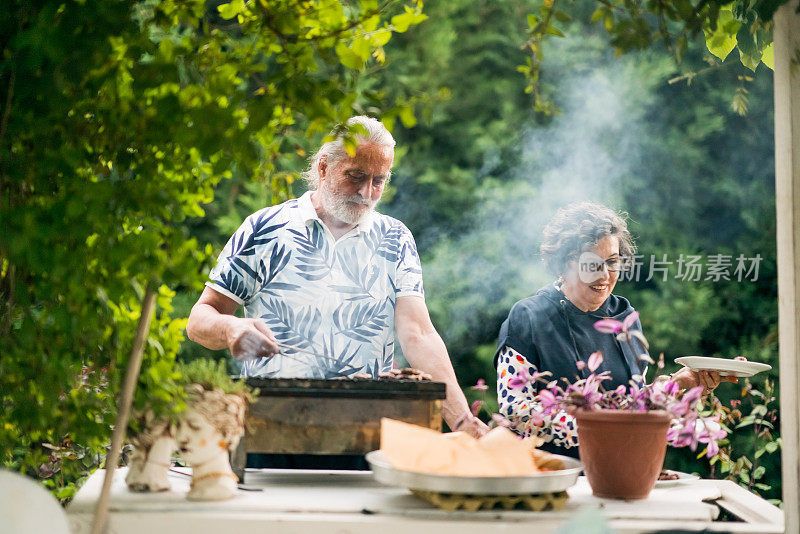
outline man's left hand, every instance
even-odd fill
[[[478,418],[470,414],[460,422],[457,429],[452,429],[464,432],[477,439],[489,432],[490,428]]]

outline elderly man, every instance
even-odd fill
[[[465,397],[459,388],[445,345],[432,324],[425,304],[419,256],[411,233],[400,221],[373,211],[389,179],[393,162],[395,141],[383,125],[373,118],[361,116],[348,119],[348,126],[359,125],[354,156],[348,156],[341,133],[332,141],[324,144],[314,156],[306,175],[310,190],[300,198],[260,210],[248,217],[226,245],[201,297],[191,311],[187,328],[189,338],[211,349],[229,348],[233,357],[244,362],[243,376],[328,378],[366,373],[374,377],[392,367],[395,330],[404,354],[411,365],[446,383],[447,395],[442,412],[448,424],[481,436],[488,428],[470,414]],[[233,316],[239,305],[244,305],[244,319]]]

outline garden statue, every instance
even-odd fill
[[[193,467],[191,488],[186,497],[190,500],[223,500],[233,497],[236,492],[238,480],[231,469],[229,459],[229,451],[234,449],[244,433],[244,424],[247,402],[245,394],[227,393],[219,389],[207,389],[199,384],[193,384],[187,387],[187,410],[180,415],[176,435],[177,445],[182,458]]]
[[[174,425],[167,417],[156,417],[152,410],[148,410],[136,418],[141,430],[130,437],[134,448],[125,482],[132,491],[143,492],[157,492],[169,490],[168,470],[171,464],[171,456],[176,447],[174,433]]]

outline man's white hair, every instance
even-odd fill
[[[318,188],[320,178],[318,168],[320,159],[325,155],[328,168],[332,168],[336,164],[349,156],[344,145],[344,132],[334,128],[330,135],[337,135],[335,140],[323,144],[317,152],[311,157],[309,166],[303,174],[303,176],[307,182],[309,190],[314,190]],[[358,124],[366,129],[367,135],[356,134],[355,138],[358,144],[367,143],[372,143],[383,149],[388,154],[392,153],[396,143],[391,134],[381,122],[374,118],[362,115],[353,117],[347,120],[346,125],[350,126]]]

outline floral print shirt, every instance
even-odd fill
[[[308,192],[298,199],[260,210],[248,217],[230,239],[220,255],[207,285],[244,306],[245,317],[262,318],[280,342],[302,350],[283,349],[283,355],[244,362],[242,376],[267,377],[329,378],[367,373],[374,377],[392,367],[394,348],[394,314],[396,299],[405,296],[424,296],[420,261],[413,237],[408,229],[396,219],[374,212],[348,233],[336,240],[318,217]]]
[[[544,416],[540,414],[541,410],[533,400],[535,394],[529,385],[519,388],[511,388],[508,384],[509,380],[522,368],[527,368],[528,374],[533,374],[537,369],[522,355],[508,346],[503,346],[499,352],[497,364],[497,389],[500,414],[510,421],[514,431],[522,435],[529,435],[541,438],[544,443],[551,443],[556,446],[568,449],[578,446],[576,425],[573,417],[562,410],[554,415]]]

